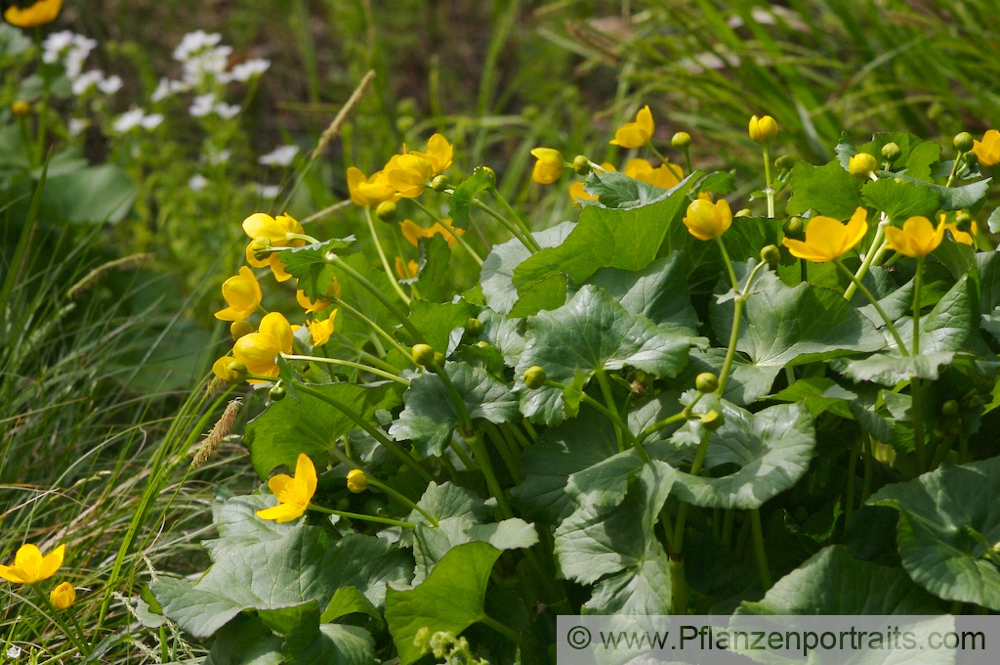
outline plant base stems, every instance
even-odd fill
[[[675,558],[672,556],[669,560],[669,567],[671,578],[673,602],[673,613],[677,615],[686,615],[688,611],[687,606],[687,594],[684,563],[683,558]]]
[[[402,289],[388,262],[387,258],[378,237],[369,206],[364,207],[367,224],[383,268],[390,283],[403,302],[408,305],[411,300]]]
[[[766,556],[760,515],[758,507],[750,510],[756,560],[760,577],[762,587],[765,592],[770,589],[773,583]]]

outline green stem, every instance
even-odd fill
[[[402,289],[392,269],[389,264],[377,234],[375,226],[372,218],[370,206],[365,206],[364,208],[367,224],[372,237],[379,257],[389,282],[405,304],[409,304],[411,300]]]
[[[415,529],[417,525],[409,522],[387,518],[331,509],[319,506],[310,503],[307,509],[326,514],[335,515],[347,518],[407,528]]]
[[[645,463],[650,461],[649,457],[641,443],[631,432],[626,424],[619,418],[617,414],[611,411],[599,402],[584,392],[582,395],[582,401],[600,412],[615,424],[638,452],[642,461]],[[565,388],[565,386],[548,380],[546,384],[555,387]]]
[[[56,610],[45,593],[34,584],[30,584],[31,589],[39,596],[41,604],[40,608],[46,609],[41,613],[61,629],[68,639],[78,651],[85,657],[90,655],[90,651],[81,640],[82,638],[82,631],[79,636],[73,633],[59,617]]]
[[[429,368],[438,376],[452,400],[454,404],[460,425],[463,429],[463,435],[467,436],[466,432],[474,430],[472,421],[466,404],[463,397],[456,387],[443,367],[433,363]]]
[[[870,436],[866,436],[863,442],[864,466],[864,473],[861,497],[861,505],[866,504],[870,495],[873,469],[873,460],[872,439]]]
[[[838,267],[844,273],[869,301],[885,323],[897,344],[902,355],[907,356],[909,355],[908,351],[894,324],[871,293],[846,267],[839,258],[835,258],[834,262]]]
[[[958,171],[958,165],[965,153],[959,151],[954,159],[952,168],[947,181],[945,187],[950,187]]]
[[[685,615],[688,613],[687,602],[687,594],[684,561],[683,558],[678,558],[670,557],[668,562],[671,578],[673,606],[673,614],[678,615]]]
[[[367,484],[380,490],[391,496],[400,502],[423,515],[434,528],[439,527],[439,521],[437,517],[431,514],[408,498],[391,487],[366,475]]]
[[[735,355],[736,345],[739,335],[741,324],[742,311],[744,302],[743,298],[736,298],[734,305],[734,316],[730,339],[723,365],[719,377],[719,383],[716,392],[721,396],[724,392],[725,386],[730,372]]]
[[[394,348],[407,358],[411,357],[410,351],[397,342],[394,337],[387,332],[371,319],[352,306],[348,304],[339,298],[334,298],[334,302],[340,307],[366,324],[375,333],[383,338]]]
[[[609,411],[615,414],[617,422],[623,422],[613,396],[604,367],[597,369],[595,374],[607,407]],[[619,450],[623,450],[623,434],[616,426],[616,437]]]
[[[727,250],[720,236],[716,236],[715,239],[720,249],[733,289],[737,296],[740,294],[738,281],[731,261]]]
[[[765,592],[770,589],[773,583],[766,556],[761,522],[759,508],[752,508],[750,512],[752,527],[755,552],[755,557],[758,567],[762,587]]]
[[[317,390],[306,384],[295,382],[295,389],[322,401],[341,412],[375,439],[401,462],[413,471],[426,482],[431,482],[434,478],[414,459],[386,437],[383,433],[373,426],[347,405]]]
[[[424,341],[422,333],[410,322],[406,314],[399,309],[396,304],[392,302],[375,286],[366,278],[355,270],[338,256],[328,254],[328,260],[338,267],[372,294],[379,302],[385,306],[417,342]]]
[[[496,478],[487,450],[483,444],[478,432],[473,430],[471,435],[465,435],[466,440],[480,466],[491,494],[497,501],[497,506],[502,519],[508,519],[514,516],[502,489]]]
[[[765,177],[766,185],[765,192],[767,199],[768,218],[775,218],[775,192],[772,186],[771,169],[769,153],[769,148],[765,145],[763,148],[763,157],[765,172]]]
[[[472,205],[486,213],[501,223],[518,240],[532,253],[538,252],[540,248],[533,238],[525,238],[517,227],[490,207],[477,199],[473,199]]]
[[[853,512],[855,500],[856,470],[857,459],[860,453],[860,440],[853,444],[850,450],[849,464],[847,480],[845,515],[845,524],[850,521]]]
[[[503,195],[498,190],[494,184],[490,189],[492,194],[502,207],[510,216],[523,233],[524,237],[530,241],[537,252],[541,247],[535,242],[531,232],[527,225],[512,207]]]
[[[304,355],[294,355],[281,353],[281,356],[288,360],[303,360],[349,367],[361,370],[393,381],[405,386],[409,386],[409,381],[399,376],[360,363],[332,358],[320,357]]]
[[[459,234],[455,233],[453,235],[459,243],[480,267],[483,265],[484,261],[465,239]],[[410,199],[415,205],[423,211],[435,221],[443,223],[443,219],[426,206],[421,203],[416,199]]]
[[[489,616],[484,614],[480,619],[479,622],[495,630],[514,642],[526,653],[532,653],[535,647],[527,638]]]
[[[885,213],[881,213],[880,220],[876,230],[876,234],[863,259],[861,265],[855,275],[856,279],[851,282],[845,291],[844,297],[849,301],[854,295],[857,288],[856,283],[860,283],[872,264],[876,259],[880,259],[882,254],[887,250],[888,244],[884,242],[884,228],[890,223]]]
[[[924,434],[922,382],[918,376],[911,376],[911,394],[913,417],[915,458],[918,476],[926,470],[926,459]],[[919,327],[921,308],[922,272],[925,257],[921,256],[917,258],[916,274],[914,278],[914,298],[912,307],[913,317],[913,355],[918,356],[920,352],[920,331]]]
[[[511,447],[512,441],[507,434],[503,433],[495,424],[486,421],[486,430],[501,456],[515,484],[520,484],[523,479],[515,460],[515,456]]]
[[[532,444],[525,435],[517,426],[511,423],[504,423],[500,425],[501,430],[512,435],[516,442],[518,447],[522,450]],[[512,451],[519,452],[518,448],[512,447]]]
[[[306,234],[300,234],[289,232],[285,235],[286,241],[291,240],[301,240],[310,244],[317,244],[321,241],[313,237]],[[288,247],[275,247],[274,251],[282,251]]]
[[[735,517],[735,509],[731,508],[727,508],[724,513],[722,534],[720,539],[723,545],[727,547],[730,545]]]
[[[649,149],[663,164],[667,164],[668,161],[666,157],[662,155],[658,149],[654,146],[651,140],[646,145]]]
[[[683,411],[650,425],[641,432],[638,437],[642,442],[652,434],[672,424],[686,419],[688,414]]]
[[[467,470],[473,471],[479,469],[479,465],[474,462],[454,438],[450,438],[449,445],[451,448],[459,458]],[[447,458],[442,458],[443,460]]]

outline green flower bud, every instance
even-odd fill
[[[960,152],[966,152],[971,151],[974,145],[974,140],[970,133],[966,132],[962,132],[954,137],[953,144],[956,149]]]
[[[484,340],[481,340],[476,343],[476,347],[483,349],[489,348],[490,346],[489,342],[488,342]]]
[[[537,389],[545,385],[547,377],[543,368],[537,365],[528,368],[524,373],[523,377],[526,386],[530,389]]]
[[[239,361],[233,361],[228,364],[227,369],[230,371],[242,376],[245,376],[248,370],[246,366],[243,362]]]
[[[878,161],[874,156],[867,153],[859,153],[850,157],[849,162],[848,170],[852,176],[865,179],[869,177],[870,174],[878,169]]]
[[[949,399],[941,406],[941,415],[947,418],[953,418],[960,415],[960,405],[955,399]]]
[[[968,167],[971,168],[975,167],[979,162],[978,157],[975,153],[970,151],[963,154],[963,159]]]
[[[955,221],[956,225],[959,230],[968,233],[971,231],[972,216],[964,211],[960,211],[956,214]]]
[[[791,170],[795,163],[795,159],[790,155],[785,154],[781,156],[776,159],[774,163],[775,167],[781,170]]]
[[[577,155],[572,161],[573,168],[576,173],[582,176],[588,175],[592,170],[590,159],[583,155]]]
[[[891,142],[884,145],[881,150],[882,156],[890,163],[894,162],[901,154],[901,150],[897,144],[893,142]]]
[[[245,320],[233,322],[230,327],[230,332],[233,340],[235,341],[248,334],[254,332],[253,326]]]
[[[686,132],[676,132],[671,139],[671,144],[673,148],[683,151],[687,149],[691,144],[691,136]]]
[[[435,353],[432,347],[426,344],[421,343],[413,346],[412,349],[412,355],[415,363],[418,365],[426,368],[432,365],[434,361],[434,357]]]
[[[286,390],[282,384],[278,383],[272,387],[269,391],[268,396],[271,400],[276,402],[282,400],[286,395]]]
[[[695,382],[696,388],[700,393],[704,394],[713,393],[718,389],[719,385],[718,377],[713,373],[709,372],[705,372],[698,375]]]
[[[703,427],[707,430],[711,432],[717,431],[724,423],[724,416],[718,411],[714,409],[701,416],[700,421]]]
[[[388,223],[394,223],[397,219],[397,204],[393,201],[384,201],[376,207],[376,216],[382,221]]]
[[[445,191],[449,187],[450,183],[449,178],[445,175],[441,174],[434,177],[431,181],[431,188],[435,191],[440,193]]]
[[[446,359],[443,353],[438,352],[434,352],[433,359],[434,364],[438,367],[443,367]]]
[[[250,248],[251,252],[256,259],[262,261],[267,260],[270,256],[273,250],[272,244],[269,238],[262,236],[251,241]]]
[[[495,185],[496,181],[496,175],[494,170],[488,166],[480,166],[475,169],[476,172],[484,172],[490,185]]]
[[[737,211],[734,215],[734,217],[748,217],[752,214],[749,208],[744,208]]]
[[[785,237],[796,240],[804,240],[805,236],[805,225],[801,218],[797,217],[791,217],[782,225],[782,230]]]
[[[760,254],[761,260],[767,263],[773,267],[779,263],[781,258],[781,254],[779,248],[772,244],[763,248]]]
[[[466,319],[464,330],[465,328],[465,333],[471,337],[478,337],[483,331],[484,326],[482,322],[475,318],[470,317]]]

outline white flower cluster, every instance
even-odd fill
[[[299,150],[299,146],[295,145],[284,145],[277,148],[270,153],[263,155],[258,158],[258,162],[262,165],[269,166],[289,166],[293,161]]]
[[[119,116],[113,123],[112,128],[119,133],[125,133],[136,127],[141,127],[148,131],[152,130],[159,126],[164,120],[164,116],[158,113],[150,114],[146,114],[142,108],[134,108]]]
[[[122,88],[123,83],[121,78],[115,75],[106,78],[101,70],[91,70],[83,73],[84,62],[97,45],[96,41],[69,31],[50,33],[42,43],[43,54],[42,58],[44,63],[51,64],[62,63],[67,77],[71,82],[73,94],[80,96],[93,87],[108,95],[113,94]]]
[[[251,59],[229,68],[229,62],[233,48],[220,43],[222,38],[219,33],[207,33],[201,29],[185,35],[173,53],[173,58],[182,64],[183,70],[181,80],[161,79],[151,98],[154,104],[173,94],[198,89],[204,89],[205,85],[214,81],[223,84],[234,82],[245,82],[265,72],[270,66],[270,61],[263,59]],[[239,106],[227,104],[217,100],[213,93],[196,96],[189,110],[194,117],[204,117],[211,113],[227,119],[234,117],[240,110]]]

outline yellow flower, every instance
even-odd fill
[[[367,488],[367,477],[363,470],[359,469],[353,469],[347,473],[347,488],[353,493],[363,493]]]
[[[299,453],[297,460],[294,478],[284,474],[278,474],[271,478],[268,483],[269,488],[279,502],[276,506],[255,512],[257,516],[266,520],[274,520],[280,523],[287,522],[297,519],[304,514],[316,490],[317,484],[317,476],[314,464],[306,454]]]
[[[848,169],[851,175],[860,178],[868,178],[870,173],[878,169],[878,162],[875,157],[867,153],[858,153],[850,157],[849,162]]]
[[[845,224],[830,217],[818,216],[809,220],[805,232],[805,240],[801,241],[788,238],[783,239],[782,244],[787,247],[792,255],[798,258],[820,263],[832,260],[839,257],[853,248],[863,239],[868,230],[866,208],[858,207],[849,222]]]
[[[297,247],[305,245],[305,241],[297,238],[289,239],[287,234],[303,234],[304,230],[300,223],[286,213],[275,218],[265,213],[255,213],[244,220],[242,227],[251,240],[246,249],[245,254],[247,262],[252,266],[258,268],[269,267],[277,282],[285,282],[292,276],[284,270],[284,265],[277,257],[277,252],[272,253],[263,259],[259,259],[254,255],[253,248],[254,242],[259,238],[266,238],[273,247]]]
[[[231,369],[232,364],[237,362],[235,358],[231,356],[224,356],[215,361],[212,369],[214,374],[223,381],[236,384],[242,382],[244,378],[244,373]]]
[[[239,275],[227,279],[222,286],[223,296],[229,307],[214,313],[217,319],[225,321],[242,321],[256,311],[262,300],[262,292],[258,282],[252,271],[245,266],[241,266]]]
[[[410,220],[405,220],[400,224],[401,232],[408,242],[416,248],[419,244],[419,238],[425,238],[429,239],[436,235],[442,235],[450,248],[457,242],[456,234],[459,236],[464,235],[464,230],[452,227],[450,218],[446,218],[440,222],[435,222],[431,227],[426,228],[421,227]]]
[[[594,201],[598,200],[599,196],[592,195],[586,192],[584,188],[584,183],[579,181],[575,181],[570,185],[569,192],[570,196],[574,199],[575,202]]]
[[[399,193],[390,186],[386,173],[379,170],[368,179],[358,168],[351,166],[347,172],[348,187],[352,201],[357,205],[364,207],[374,207],[385,201],[397,201],[400,197]]]
[[[557,181],[561,176],[565,167],[565,161],[561,153],[557,150],[549,148],[540,147],[531,150],[531,154],[538,159],[534,166],[532,174],[532,180],[540,184],[551,184]]]
[[[731,208],[725,199],[721,199],[713,205],[710,195],[702,192],[698,199],[689,204],[686,217],[682,220],[691,234],[700,240],[710,240],[721,236],[730,227],[732,220]]]
[[[972,150],[978,159],[980,165],[989,167],[1000,163],[1000,132],[992,128],[985,133],[982,141],[974,141]]]
[[[767,115],[760,118],[755,115],[750,119],[749,126],[749,134],[752,140],[757,143],[764,146],[768,145],[774,140],[778,133],[779,129],[777,123],[771,116]]]
[[[50,592],[50,603],[58,610],[65,610],[72,606],[76,600],[76,592],[74,587],[70,583],[63,581]]]
[[[395,259],[395,273],[403,280],[411,279],[417,276],[419,268],[417,261],[411,260],[404,264],[403,258],[397,256]]]
[[[326,310],[331,304],[331,299],[325,298],[320,298],[314,301],[309,298],[302,289],[296,290],[296,300],[300,306],[304,309],[306,314],[320,313]],[[342,294],[342,288],[338,279],[334,277],[331,283],[326,290],[326,295],[339,299]]]
[[[609,142],[613,145],[618,145],[625,148],[640,148],[649,142],[654,132],[655,126],[648,104],[638,112],[635,122],[627,123],[616,131],[615,138]]]
[[[281,313],[271,312],[262,318],[258,332],[245,335],[235,342],[233,349],[233,355],[237,361],[242,362],[250,373],[265,376],[278,376],[278,369],[275,359],[281,353],[292,353],[293,332],[289,323]]]
[[[389,186],[398,193],[401,198],[414,198],[420,195],[433,176],[433,164],[428,160],[420,156],[411,153],[402,155],[394,155],[384,169]]]
[[[410,151],[409,154],[421,157],[431,163],[433,175],[438,175],[443,173],[452,165],[453,155],[453,147],[442,134],[436,133],[427,142],[427,152]]]
[[[940,221],[936,229],[926,217],[914,216],[904,222],[902,229],[891,226],[886,227],[885,234],[888,247],[897,252],[912,258],[922,257],[934,251],[942,242],[945,229],[944,220]]]
[[[55,574],[62,564],[64,556],[65,545],[61,545],[51,552],[43,557],[40,551],[35,545],[25,544],[20,547],[15,556],[15,562],[13,566],[0,565],[0,577],[15,584],[34,584],[49,578]]]
[[[41,0],[28,7],[23,9],[13,6],[9,7],[4,14],[4,18],[13,25],[24,28],[29,28],[50,23],[55,20],[61,10],[62,0]]]
[[[970,232],[965,232],[959,229],[958,225],[955,223],[945,223],[945,229],[949,231],[956,242],[969,245],[975,245],[975,237],[978,232],[978,228],[976,222],[972,220],[970,228]],[[944,219],[944,215],[942,214],[942,220]]]
[[[667,190],[679,183],[678,172],[682,176],[681,168],[668,164],[662,164],[654,169],[649,161],[640,157],[629,161],[624,168],[624,172],[627,176]]]
[[[314,347],[322,346],[328,342],[335,329],[335,320],[339,310],[335,308],[327,319],[319,321],[307,321],[307,326],[311,336]]]

